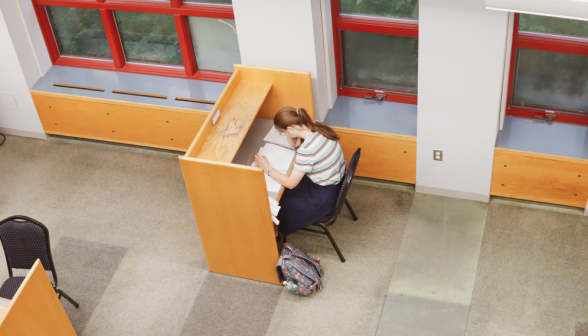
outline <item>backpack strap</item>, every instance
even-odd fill
[[[298,257],[305,260],[311,264],[315,269],[315,271],[319,278],[322,278],[322,274],[325,273],[320,271],[322,271],[322,267],[313,259],[305,253],[303,252],[302,252],[299,254],[294,255],[294,257]]]

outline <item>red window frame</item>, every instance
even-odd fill
[[[407,19],[400,19],[384,17],[370,16],[358,14],[344,14],[340,13],[340,0],[331,0],[331,6],[334,40],[335,58],[337,81],[337,89],[338,95],[362,98],[366,95],[373,95],[375,90],[346,87],[342,84],[344,51],[341,31],[353,31],[382,34],[414,37],[418,37],[418,21]],[[386,96],[385,101],[389,101],[412,104],[417,104],[417,94],[405,94],[386,91]]]
[[[519,25],[520,13],[515,13],[514,18],[512,51],[511,55],[508,94],[506,110],[506,115],[511,116],[537,119],[533,115],[545,116],[547,114],[554,114],[547,111],[543,108],[537,108],[514,106],[512,103],[517,62],[518,49],[530,49],[581,55],[588,56],[588,38],[579,38],[560,35],[554,35],[523,31],[519,31]],[[583,116],[565,113],[570,111],[568,111],[551,108],[547,110],[557,112],[557,118],[553,121],[584,125],[588,125],[588,116]]]
[[[185,3],[181,0],[159,1],[135,0],[32,0],[41,29],[52,63],[56,65],[79,67],[172,77],[221,82],[227,82],[232,74],[228,73],[202,70],[198,70],[188,23],[188,16],[206,17],[226,19],[234,19],[233,9],[231,5],[226,5],[199,3]],[[117,29],[113,11],[126,11],[173,15],[183,60],[184,68],[163,65],[126,62],[119,34]],[[112,55],[112,60],[100,60],[60,55],[45,7],[46,6],[56,6],[99,9]]]

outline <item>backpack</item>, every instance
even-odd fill
[[[322,281],[321,277],[324,272],[323,268],[320,264],[320,258],[316,259],[294,247],[290,243],[285,243],[278,261],[276,268],[278,279],[292,291],[301,296],[307,296],[322,289]]]

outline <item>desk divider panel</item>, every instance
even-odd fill
[[[185,158],[180,161],[185,179],[204,251],[210,271],[260,281],[277,284],[278,282],[275,269],[278,255],[263,170],[257,168],[198,159]]]
[[[588,198],[588,160],[500,148],[495,148],[490,195],[499,196],[585,208]]]
[[[37,336],[41,335],[48,336],[63,336],[76,335],[75,331],[68,318],[39,260],[37,260],[32,268],[27,275],[11,302],[5,315],[0,321],[0,335]]]
[[[185,155],[179,158],[208,265],[210,271],[279,285],[275,268],[278,254],[263,169],[231,163],[255,118],[273,119],[276,112],[285,105],[306,109],[314,119],[314,113],[310,73],[236,65],[235,71]],[[213,127],[212,118],[220,108],[220,116]]]

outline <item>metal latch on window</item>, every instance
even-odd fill
[[[377,94],[374,96],[364,95],[364,99],[367,99],[381,101],[387,97],[385,94]]]
[[[543,116],[536,114],[534,114],[533,117],[536,118],[545,120],[549,121],[553,121],[557,116],[558,115],[550,114],[546,114]]]

